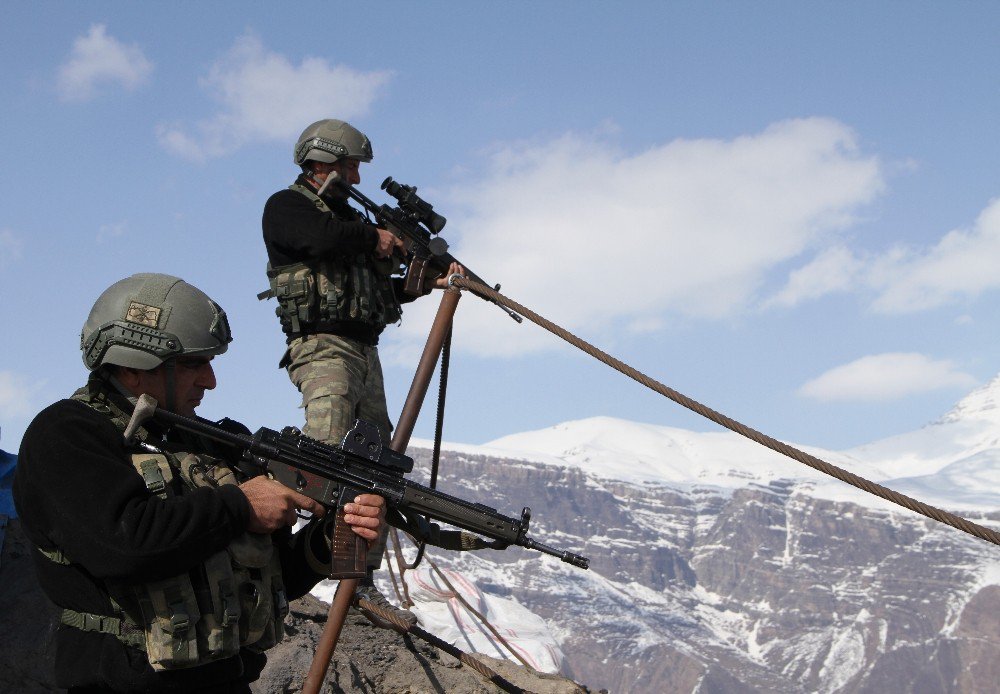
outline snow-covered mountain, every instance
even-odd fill
[[[592,570],[584,572],[522,550],[460,554],[432,553],[436,562],[472,576],[486,593],[515,599],[546,619],[561,643],[569,673],[590,686],[616,691],[955,692],[993,691],[1000,680],[1000,548],[910,512],[819,473],[730,432],[701,433],[601,417],[505,437],[484,446],[444,445],[440,488],[513,514],[526,504],[534,509],[533,537],[592,557]],[[1000,384],[999,378],[968,395],[941,419],[919,430],[840,453],[792,444],[866,478],[994,528],[1000,520]],[[428,454],[410,447],[419,463]]]

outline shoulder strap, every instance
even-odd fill
[[[297,192],[303,195],[307,198],[312,201],[315,206],[321,211],[332,214],[332,211],[323,199],[313,191],[300,184],[296,183],[289,186],[289,189]]]
[[[84,631],[106,633],[114,636],[125,644],[142,651],[146,651],[146,641],[144,632],[141,627],[130,619],[125,613],[121,611],[117,604],[112,600],[113,605],[122,617],[116,617],[76,611],[69,609],[63,609],[60,615],[60,622],[64,625]]]
[[[70,399],[83,403],[99,413],[109,418],[112,422],[123,434],[131,418],[130,414],[117,405],[108,395],[107,388],[112,388],[99,373],[92,373],[85,386],[77,390]],[[150,437],[145,427],[140,427],[135,434],[135,439],[144,442]]]

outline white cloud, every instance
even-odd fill
[[[136,44],[126,45],[106,34],[106,26],[102,24],[91,25],[88,34],[75,39],[69,60],[58,68],[57,88],[61,98],[67,101],[82,101],[93,97],[99,83],[116,83],[127,89],[134,89],[146,81],[153,67]]]
[[[977,380],[970,375],[958,370],[951,360],[934,360],[917,353],[885,353],[863,357],[830,370],[804,384],[797,392],[800,396],[823,401],[887,401],[936,390],[951,388],[967,388],[976,384]]]
[[[9,229],[0,229],[0,267],[6,267],[16,261],[22,259],[23,241]]]
[[[935,308],[966,299],[973,299],[985,292],[1000,288],[1000,276],[995,269],[1000,255],[1000,199],[994,199],[982,211],[970,229],[949,230],[934,246],[922,249],[898,243],[883,253],[860,253],[838,245],[823,250],[808,264],[790,272],[785,286],[764,305],[792,306],[835,292],[862,291],[872,295],[871,308],[875,313],[894,314],[911,313]]]
[[[884,186],[878,160],[859,151],[853,131],[835,120],[814,118],[779,122],[759,133],[730,140],[676,140],[633,155],[615,149],[613,133],[569,134],[549,142],[525,143],[497,150],[485,175],[454,190],[452,204],[462,204],[467,213],[455,216],[446,234],[455,247],[454,254],[490,282],[501,281],[511,297],[570,330],[592,332],[614,326],[639,326],[671,312],[709,319],[730,316],[754,304],[766,274],[850,224],[860,207],[878,195]],[[515,325],[491,307],[470,297],[460,307],[460,326],[471,325],[461,343],[483,355],[513,355],[554,343],[551,337],[534,328]],[[389,346],[420,339],[425,319],[409,319],[388,337]],[[434,309],[423,302],[407,310],[416,316]],[[460,239],[451,229],[464,231]]]
[[[879,313],[905,313],[934,308],[964,298],[973,298],[986,291],[1000,288],[1000,275],[997,271],[997,264],[1000,259],[1000,198],[991,201],[976,220],[971,229],[951,230],[933,247],[923,252],[898,247],[872,268],[870,283],[881,291],[871,307]]]
[[[0,417],[6,420],[24,417],[33,413],[32,396],[45,384],[31,382],[25,377],[10,371],[0,371]]]
[[[792,271],[785,287],[773,297],[764,302],[764,306],[794,306],[804,301],[816,299],[827,294],[847,292],[856,288],[866,265],[851,250],[843,246],[836,246],[823,250],[810,262],[798,269]]]
[[[288,141],[290,150],[295,137],[310,123],[322,117],[335,117],[350,120],[367,114],[373,101],[379,96],[391,76],[389,71],[362,72],[343,65],[331,65],[321,57],[306,57],[296,66],[285,56],[265,49],[259,38],[250,33],[238,38],[230,50],[211,66],[200,85],[219,105],[218,113],[193,125],[161,124],[156,131],[162,147],[180,156],[197,161],[226,155],[255,140],[273,140]]]

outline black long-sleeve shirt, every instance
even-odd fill
[[[327,195],[323,198],[333,214],[324,213],[316,207],[312,200],[292,189],[284,189],[273,194],[265,204],[262,220],[264,240],[270,262],[274,267],[301,262],[374,253],[378,240],[376,227],[368,223],[345,201]],[[304,174],[297,178],[296,183],[312,190]]]
[[[37,553],[35,563],[40,585],[56,606],[86,613],[115,615],[107,590],[108,583],[135,583],[163,578],[194,568],[244,533],[251,511],[245,495],[234,485],[198,489],[166,500],[151,494],[131,463],[131,453],[112,421],[81,402],[62,399],[37,415],[23,437],[14,480],[14,501],[27,537],[42,550],[61,550],[71,563],[63,566]],[[205,686],[211,691],[237,691],[258,676],[266,658],[243,649],[238,656],[187,669],[154,673],[143,652],[126,646],[112,635],[60,626],[56,634],[56,683],[62,687],[97,685],[120,691],[193,691]],[[303,595],[322,577],[307,568],[298,537],[285,532],[275,537],[282,558],[283,576],[290,599]]]

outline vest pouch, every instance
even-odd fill
[[[220,552],[207,559],[204,565],[212,611],[206,611],[198,625],[197,634],[199,651],[205,660],[214,660],[228,657],[238,654],[240,647],[240,630],[241,606],[236,590],[236,578],[227,552]]]
[[[218,461],[208,456],[187,453],[180,460],[181,475],[192,487],[210,487],[214,488],[226,484],[239,484],[232,470],[224,465],[219,465]]]
[[[209,592],[210,611],[206,609],[199,624],[198,636],[199,648],[204,660],[212,660],[236,654],[243,645],[262,651],[275,645],[283,636],[283,621],[288,609],[281,579],[280,558],[269,535],[245,533],[229,544],[228,550],[215,554],[204,563],[205,579]],[[181,476],[193,487],[215,487],[239,483],[232,470],[209,456],[188,454],[180,459]],[[281,604],[283,609],[275,626],[275,613]],[[280,595],[273,589],[276,582],[280,588]]]
[[[288,323],[294,332],[301,332],[302,326],[315,322],[319,317],[313,272],[309,267],[296,265],[281,271],[271,271],[275,273],[271,279],[271,288],[278,303],[276,313],[283,324]]]
[[[289,606],[282,579],[280,561],[276,552],[268,565],[263,570],[261,576],[261,584],[269,587],[270,597],[269,601],[270,609],[270,615],[263,626],[259,638],[254,642],[245,644],[249,649],[258,652],[263,652],[280,642],[284,637],[284,621],[289,611]]]
[[[318,294],[321,300],[321,313],[327,320],[343,320],[349,317],[349,294],[347,284],[347,273],[339,262],[321,262],[317,274],[317,284]]]
[[[365,265],[356,264],[351,267],[352,286],[354,290],[350,308],[350,319],[369,322],[372,315],[373,305],[372,274]]]
[[[154,670],[162,670],[189,667],[199,663],[197,631],[200,612],[194,589],[188,574],[182,574],[167,579],[146,583],[137,593],[138,601],[147,627],[145,631],[147,657]]]
[[[271,567],[277,564],[280,577],[280,566],[270,536],[251,533],[245,533],[231,543],[227,550],[231,558],[236,591],[241,613],[239,639],[242,645],[256,644],[264,638],[269,629],[273,632],[274,609],[272,592]]]

